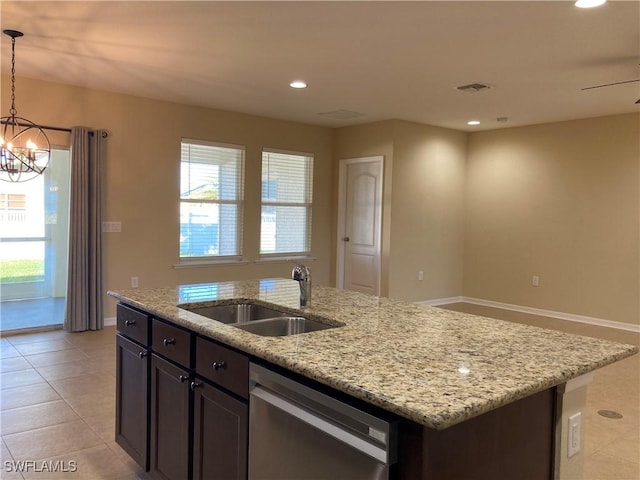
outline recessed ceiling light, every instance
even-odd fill
[[[307,83],[303,81],[299,80],[298,80],[290,83],[290,87],[298,89],[302,89],[307,87]]]
[[[467,122],[467,125],[471,126],[475,126],[480,124],[481,122],[477,120],[471,120]]]
[[[579,8],[592,8],[600,6],[604,4],[608,0],[577,0],[574,5]]]

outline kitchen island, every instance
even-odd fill
[[[636,353],[637,347],[398,301],[314,285],[311,307],[299,309],[299,285],[288,279],[264,279],[252,281],[223,282],[146,290],[134,289],[108,293],[121,303],[278,367],[398,416],[406,421],[400,440],[403,466],[407,478],[432,467],[434,454],[445,462],[447,443],[459,445],[461,458],[472,454],[474,441],[478,446],[479,463],[495,454],[481,449],[484,435],[500,437],[509,444],[527,442],[532,428],[545,423],[536,418],[537,409],[550,426],[537,434],[547,438],[553,463],[548,478],[559,478],[562,461],[561,447],[564,385],[599,368]],[[202,316],[188,310],[200,306],[246,302],[272,307],[336,326],[326,330],[283,337],[259,336]],[[497,412],[508,412],[502,421],[483,426]],[[548,446],[525,445],[524,452],[541,449]],[[465,446],[461,441],[462,436],[470,443]],[[522,432],[506,433],[511,428]]]

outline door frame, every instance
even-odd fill
[[[384,175],[384,155],[373,156],[343,159],[339,160],[338,199],[338,211],[336,268],[336,289],[344,290],[345,243],[342,239],[345,235],[345,228],[347,197],[347,169],[349,165],[360,163],[378,163],[381,175],[379,177],[379,186],[380,192],[378,208],[378,223],[379,227],[376,232],[378,248],[377,254],[380,264],[378,270],[377,287],[379,296],[381,288],[382,260],[382,230],[383,208],[384,202],[383,197]]]

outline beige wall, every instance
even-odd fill
[[[385,160],[382,291],[385,295],[402,300],[419,301],[461,295],[463,270],[464,182],[466,151],[466,134],[452,130],[404,121],[395,120],[366,125],[339,129],[336,135],[335,156],[337,160],[384,154]],[[418,280],[418,270],[424,271],[424,281]]]
[[[262,146],[315,153],[312,251],[317,260],[310,263],[316,283],[335,285],[335,268],[338,160],[383,154],[385,159],[382,294],[413,302],[461,295],[636,324],[640,324],[640,218],[639,115],[633,114],[467,134],[451,130],[396,120],[332,129],[18,78],[18,114],[43,124],[62,126],[82,125],[109,130],[104,177],[104,220],[122,220],[123,233],[104,235],[105,289],[128,288],[131,276],[139,276],[141,288],[218,280],[290,275],[291,263],[256,263],[259,237],[260,155]],[[181,136],[246,145],[245,249],[248,265],[183,269],[172,268],[178,259],[178,182],[179,148]],[[8,109],[9,81],[2,77],[2,113]],[[114,314],[113,300],[105,300],[107,317]],[[540,287],[531,287],[531,275],[540,275]],[[68,143],[68,135],[55,135],[56,143]],[[418,270],[424,270],[424,281],[418,281]]]
[[[640,118],[638,114],[624,115],[475,133],[470,135],[467,171],[464,273],[464,295],[484,299],[635,324],[640,323],[639,190],[640,167],[639,132]],[[532,287],[532,275],[540,275],[540,287]]]
[[[104,290],[129,288],[131,276],[138,276],[141,288],[232,279],[290,276],[292,263],[254,263],[258,258],[260,214],[261,148],[266,147],[314,153],[314,192],[312,254],[317,260],[310,263],[315,283],[331,284],[333,206],[332,190],[333,170],[332,147],[333,133],[330,129],[135,97],[20,78],[17,82],[17,106],[20,115],[42,124],[67,127],[81,125],[109,130],[110,134],[107,141],[104,171],[104,220],[122,221],[122,233],[103,233]],[[237,266],[174,269],[173,265],[178,262],[178,213],[180,141],[182,137],[246,145],[245,173],[246,177],[244,251],[248,265]],[[115,315],[115,302],[105,297],[105,317]],[[3,77],[2,88],[3,112],[9,95],[9,82]]]
[[[451,297],[460,295],[462,290],[464,230],[464,183],[466,152],[466,134],[453,130],[397,120],[394,139],[393,189],[392,208],[390,273],[390,297],[416,301]],[[419,270],[424,271],[424,280],[418,280]]]

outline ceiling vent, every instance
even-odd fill
[[[365,114],[353,111],[345,110],[337,110],[333,111],[320,113],[317,115],[323,116],[329,118],[340,120],[345,120],[365,116]]]
[[[480,83],[474,83],[466,85],[460,86],[459,87],[458,85],[457,90],[469,93],[474,93],[490,89],[491,87],[488,85]]]

